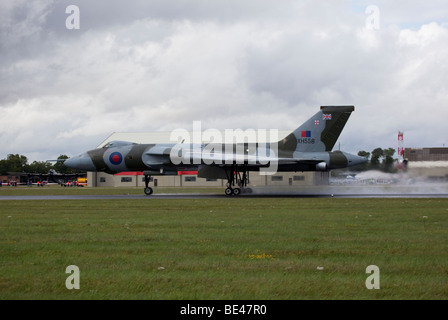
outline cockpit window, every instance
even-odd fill
[[[106,143],[103,147],[103,148],[107,148],[116,147],[122,146],[135,145],[135,143],[126,141],[122,141],[116,140],[117,141],[113,141]]]

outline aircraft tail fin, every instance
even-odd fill
[[[278,147],[279,151],[290,152],[318,152],[331,151],[343,129],[351,114],[354,110],[354,106],[322,106],[316,114],[282,140],[278,142]]]

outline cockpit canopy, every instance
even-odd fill
[[[135,145],[136,143],[131,142],[127,141],[123,141],[115,140],[116,141],[111,141],[105,144],[102,148],[118,147],[123,146]]]

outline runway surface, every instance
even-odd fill
[[[233,199],[262,198],[270,197],[271,198],[309,198],[313,197],[320,198],[424,198],[448,198],[448,184],[421,184],[419,185],[369,185],[365,186],[357,185],[338,185],[295,187],[278,187],[272,188],[256,187],[237,196],[226,196],[223,189],[217,189],[215,193],[183,193],[179,189],[179,193],[158,193],[156,188],[154,193],[150,196],[144,195],[143,190],[141,194],[96,195],[16,195],[0,196],[0,200],[95,200],[130,199],[167,199]]]
[[[263,198],[448,198],[448,194],[382,194],[250,194],[235,196],[229,196],[217,194],[196,194],[192,193],[180,194],[171,193],[169,194],[154,194],[150,196],[142,195],[67,195],[23,196],[0,196],[0,200],[66,200],[108,200],[131,199],[145,199],[149,201],[153,199],[164,199],[168,200],[173,199],[238,199]]]

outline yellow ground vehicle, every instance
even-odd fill
[[[78,186],[87,186],[87,178],[85,177],[79,177],[78,179],[77,177],[77,182]]]

